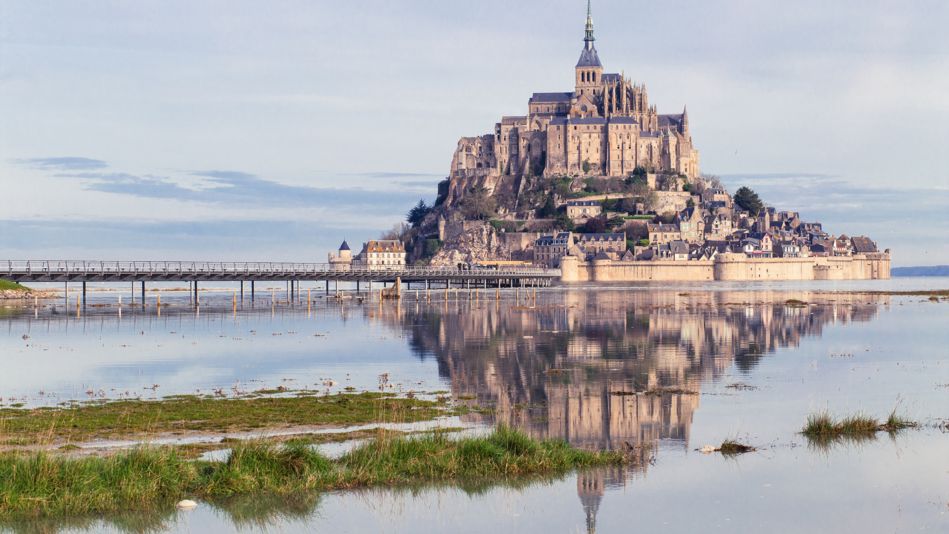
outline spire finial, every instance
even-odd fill
[[[586,23],[585,30],[585,36],[584,40],[588,49],[592,47],[595,40],[594,33],[594,29],[592,15],[591,0],[588,0],[587,13]]]

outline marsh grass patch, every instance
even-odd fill
[[[891,435],[896,435],[907,429],[918,428],[918,423],[914,421],[899,415],[893,410],[884,422],[865,414],[857,414],[838,419],[825,412],[810,415],[800,433],[808,439],[810,444],[820,447],[827,446],[845,441],[856,442],[874,440],[879,432],[885,432]]]
[[[449,439],[445,432],[434,432],[418,437],[391,437],[385,433],[337,459],[328,458],[303,439],[278,444],[265,441],[235,443],[226,462],[189,460],[172,447],[142,447],[105,457],[72,457],[44,453],[0,454],[0,519],[5,522],[54,516],[71,517],[173,508],[175,501],[185,498],[214,502],[252,495],[296,496],[314,492],[365,487],[391,486],[410,487],[433,482],[476,487],[525,477],[558,476],[575,469],[627,464],[636,460],[628,453],[616,451],[595,452],[577,449],[560,440],[536,440],[503,425],[485,437]],[[257,514],[248,514],[252,524]]]

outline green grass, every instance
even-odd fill
[[[396,423],[428,420],[453,413],[446,400],[427,400],[397,397],[391,394],[372,392],[354,394],[345,393],[320,396],[265,396],[257,394],[251,397],[222,399],[196,396],[176,396],[157,401],[128,400],[83,404],[66,408],[0,409],[0,442],[26,442],[40,444],[110,438],[132,438],[161,433],[251,431],[269,428],[310,425],[344,426],[380,422]]]
[[[725,456],[734,456],[736,455],[755,451],[756,449],[751,446],[743,444],[735,440],[727,439],[719,446],[718,451]]]
[[[906,429],[919,427],[918,423],[907,418],[897,415],[895,409],[883,424],[881,429],[887,432],[892,433],[898,432]]]
[[[16,282],[4,279],[0,279],[0,291],[6,291],[10,290],[15,291],[19,291],[28,292],[32,290]]]
[[[629,458],[620,452],[592,452],[576,449],[561,441],[536,441],[515,430],[500,427],[486,437],[450,440],[442,432],[414,438],[388,438],[385,434],[333,461],[302,442],[290,442],[280,445],[264,442],[244,442],[234,446],[227,462],[190,461],[171,448],[141,448],[106,457],[72,458],[41,453],[0,455],[0,521],[14,521],[38,517],[124,513],[137,510],[154,510],[171,507],[180,498],[195,498],[212,501],[249,495],[277,495],[294,496],[309,492],[385,485],[412,486],[425,483],[475,483],[538,476],[556,476],[577,468],[625,464]]]
[[[906,429],[918,426],[915,422],[897,415],[894,409],[884,423],[870,416],[859,414],[839,419],[835,419],[826,412],[810,415],[801,432],[811,443],[819,445],[826,445],[844,440],[857,441],[874,439],[877,433],[882,431],[894,434]]]

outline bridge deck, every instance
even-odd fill
[[[560,270],[526,267],[490,269],[484,268],[460,269],[427,267],[379,268],[354,267],[343,270],[324,263],[226,262],[150,261],[118,261],[10,260],[0,262],[0,277],[17,282],[174,282],[304,281],[359,281],[390,282],[400,277],[403,282],[434,280],[468,281],[499,280],[527,280],[548,281],[560,277]]]

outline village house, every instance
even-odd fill
[[[659,245],[673,241],[682,239],[682,237],[678,227],[674,224],[658,223],[649,223],[647,226],[648,237],[650,244]]]
[[[869,238],[864,236],[856,236],[851,239],[852,245],[852,252],[855,254],[862,254],[877,253],[878,251],[876,243]]]
[[[851,256],[853,252],[853,247],[850,238],[845,235],[842,235],[832,241],[832,255],[842,257],[847,256]]]
[[[773,253],[774,257],[791,258],[802,257],[802,247],[798,242],[791,240],[787,240],[785,241],[781,241],[775,244],[773,248]]]
[[[701,208],[697,207],[692,207],[680,213],[677,218],[679,232],[681,239],[690,243],[697,243],[703,241],[705,237],[705,224]]]
[[[588,256],[593,256],[602,252],[616,257],[612,259],[617,259],[627,250],[625,233],[591,233],[589,234],[577,234],[576,239],[576,243],[583,252]]]
[[[354,266],[371,270],[395,270],[404,269],[406,262],[406,252],[403,243],[397,240],[371,240],[364,244],[362,251],[358,254],[353,263]]]
[[[571,219],[574,223],[579,223],[588,219],[599,216],[603,211],[602,203],[598,201],[584,200],[572,200],[567,202],[566,207],[566,211],[567,217]]]
[[[676,240],[659,246],[657,250],[657,257],[662,260],[687,261],[690,256],[690,248],[688,243],[681,240]]]
[[[559,267],[561,259],[568,254],[569,249],[573,244],[572,234],[569,232],[561,232],[555,235],[548,235],[542,236],[535,241],[534,248],[534,264],[551,268]]]

